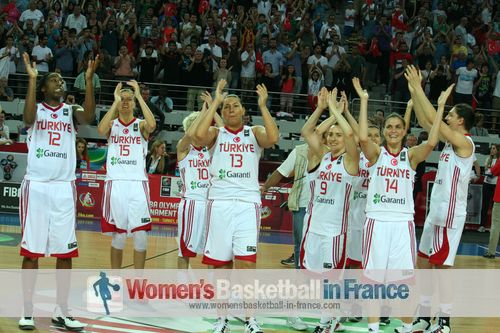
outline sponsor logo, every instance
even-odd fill
[[[81,193],[79,196],[79,200],[83,207],[88,207],[88,208],[96,206],[95,205],[95,201],[90,192],[86,192],[88,193]]]
[[[38,148],[36,151],[36,157],[38,158],[47,157],[51,157],[67,159],[67,153],[55,152],[43,149],[44,148]]]
[[[58,117],[59,116],[55,113],[52,113],[51,116],[52,119],[57,119]]]
[[[68,244],[68,249],[78,248],[77,247],[77,242],[73,242]]]
[[[403,205],[406,203],[406,199],[404,198],[396,198],[390,197],[386,195],[381,195],[377,193],[374,195],[373,202],[374,204],[385,203],[394,204],[398,204]]]
[[[335,204],[335,199],[331,198],[323,198],[319,196],[318,196],[315,201],[317,203],[333,205]]]
[[[206,182],[203,182],[191,181],[190,185],[191,189],[204,188],[208,188],[209,186],[210,185]]]
[[[261,219],[264,219],[269,217],[272,213],[272,211],[270,207],[265,206],[263,207],[262,207],[260,211]]]
[[[331,170],[332,166],[330,163],[329,165],[327,165],[326,169],[329,170]]]
[[[396,166],[398,164],[398,160],[396,158],[392,158],[391,161],[391,165]]]
[[[123,165],[137,165],[137,161],[135,160],[128,160],[122,159],[118,157],[111,157],[111,165],[113,165],[113,166],[118,164]]]
[[[142,224],[146,224],[151,222],[151,218],[142,218],[141,221]]]
[[[199,153],[198,155],[199,159],[203,159],[204,158],[204,154],[203,153]]]
[[[334,266],[330,263],[323,263],[323,268],[328,269],[332,269],[333,267]]]
[[[364,199],[366,199],[367,195],[366,193],[362,192],[355,191],[353,196],[353,200]]]
[[[254,254],[257,250],[256,246],[247,246],[247,251],[250,252],[254,252]]]
[[[124,134],[128,134],[129,133],[129,129],[128,128],[124,128],[123,131]]]
[[[241,140],[241,138],[239,137],[234,137],[233,140],[235,143],[239,143]]]
[[[221,169],[219,171],[218,177],[219,179],[230,178],[249,178],[251,177],[251,173],[249,172],[238,172],[228,171]]]

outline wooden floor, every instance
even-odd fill
[[[111,238],[97,232],[85,231],[78,231],[77,236],[80,256],[73,261],[73,268],[110,268],[109,253]],[[146,268],[160,269],[165,268],[176,268],[177,252],[177,244],[174,237],[168,237],[150,236],[148,243],[148,259]],[[453,318],[453,333],[479,332],[484,333],[500,333],[500,317],[498,318]],[[280,265],[280,260],[289,256],[292,251],[292,246],[288,245],[260,243],[257,268],[275,268],[290,269]],[[490,260],[475,256],[457,256],[455,268],[480,269],[500,269],[500,259]],[[18,246],[0,246],[0,268],[20,268],[21,259]],[[5,318],[0,318],[0,332],[22,332],[17,327],[17,319]],[[133,241],[128,240],[124,255],[123,266],[132,265]],[[44,258],[40,260],[40,268],[55,268],[55,259]],[[21,228],[14,226],[0,226],[0,233],[19,233]],[[192,268],[205,268],[201,263],[201,258],[196,258],[191,261]],[[50,332],[52,331],[40,329],[35,332]],[[117,332],[119,331],[102,331],[106,333]],[[272,332],[292,332],[275,330]]]

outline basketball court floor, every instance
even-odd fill
[[[168,314],[161,318],[136,318],[100,317],[80,319],[88,325],[84,332],[102,333],[185,332],[211,332],[214,318],[167,318]],[[80,257],[73,261],[73,268],[81,268],[110,269],[109,252],[111,238],[101,234],[98,221],[87,221],[79,220],[77,234]],[[149,237],[147,269],[175,269],[177,261],[176,227],[168,226],[155,226]],[[488,242],[488,233],[480,234],[474,231],[464,233],[456,262],[456,268],[481,270],[482,269],[500,269],[500,258],[490,260],[482,258]],[[281,265],[280,260],[289,256],[292,251],[292,234],[272,232],[261,232],[257,267],[263,269],[291,269]],[[22,258],[19,256],[20,230],[18,215],[0,214],[0,268],[20,268]],[[455,318],[452,322],[453,333],[500,333],[500,305],[498,305],[499,318]],[[257,317],[265,332],[295,332],[286,326],[286,318]],[[23,332],[17,329],[18,318],[0,318],[0,332]],[[50,324],[50,318],[36,318],[37,332],[63,332]],[[356,323],[345,323],[347,333],[367,332],[366,322]],[[132,266],[133,243],[130,239],[125,250],[123,262],[124,268]],[[244,332],[244,328],[241,318],[232,318],[230,322],[231,332],[236,333]],[[40,261],[40,268],[55,268],[55,259],[43,257]],[[391,319],[391,325],[381,328],[381,332],[394,332],[394,328],[400,325],[400,320]],[[201,258],[196,258],[191,261],[192,268],[206,268],[201,263]],[[313,330],[317,319],[303,318],[310,325],[309,332]],[[500,248],[497,248],[497,256],[500,255]]]

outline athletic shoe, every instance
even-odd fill
[[[328,333],[330,330],[330,326],[328,325],[319,325],[314,329],[313,333]]]
[[[380,317],[379,322],[380,326],[386,326],[390,324],[390,322],[391,322],[389,317]]]
[[[489,252],[485,252],[487,253],[483,254],[483,257],[489,259],[495,259],[495,254],[490,254]]]
[[[298,331],[302,331],[307,330],[308,326],[308,325],[303,322],[300,317],[288,317],[286,321],[288,326],[293,329]]]
[[[415,333],[426,333],[429,328],[430,328],[431,324],[426,320],[422,318],[419,317],[413,321],[412,325],[412,332]],[[395,328],[394,332],[398,333],[402,333],[404,332],[403,327],[397,327],[399,328]]]
[[[451,332],[451,328],[447,325],[446,326],[440,318],[439,323],[434,325],[425,333],[449,333]]]
[[[214,325],[213,333],[228,333],[229,331],[228,323],[228,319],[225,319],[219,318],[215,324]]]
[[[245,333],[263,333],[263,332],[260,326],[257,322],[255,318],[248,318],[250,319],[245,322]]]
[[[331,332],[343,332],[345,331],[345,327],[337,320],[337,321],[332,322],[333,326],[333,329],[331,329]]]
[[[67,329],[65,330],[72,331],[82,331],[86,326],[87,325],[82,323],[70,316],[66,316],[64,315],[59,307],[56,307],[55,312],[52,318],[52,324],[57,327]]]
[[[292,254],[289,258],[281,260],[281,264],[287,266],[295,266],[295,260],[293,252]]]
[[[24,330],[35,330],[35,326],[33,317],[22,317],[19,321],[18,326],[19,324],[19,329]]]

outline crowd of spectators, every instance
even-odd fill
[[[406,65],[415,64],[422,70],[422,83],[431,100],[436,100],[440,92],[452,82],[456,82],[454,101],[472,103],[482,108],[500,109],[500,88],[497,65],[500,49],[500,13],[493,1],[433,0],[360,0],[354,1],[300,0],[144,0],[76,1],[60,0],[10,1],[0,9],[0,55],[9,56],[8,74],[25,73],[20,54],[28,51],[40,72],[57,71],[64,76],[77,77],[85,67],[84,60],[99,53],[102,63],[96,74],[96,89],[100,79],[126,80],[135,78],[142,82],[159,82],[193,87],[178,88],[169,106],[164,98],[156,98],[161,110],[184,109],[193,110],[201,105],[198,96],[203,87],[212,87],[221,79],[227,79],[229,89],[254,90],[257,83],[265,83],[269,91],[282,93],[280,97],[271,95],[269,104],[274,112],[294,113],[294,93],[309,94],[308,105],[314,109],[316,92],[323,86],[336,87],[351,95],[351,77],[358,76],[367,88],[384,87],[386,98],[406,103],[409,94],[403,73]],[[0,99],[10,98],[7,90],[0,87]],[[486,115],[486,122],[495,126],[493,115]],[[75,90],[84,89],[79,80]]]

